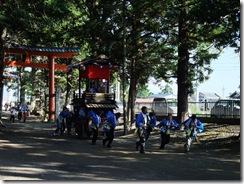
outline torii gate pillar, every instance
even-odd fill
[[[55,89],[54,91],[55,87],[54,80],[55,64],[55,58],[56,57],[52,56],[47,57],[49,58],[49,122],[54,122],[55,114]]]
[[[4,58],[4,65],[17,67],[18,66],[24,67],[41,68],[49,69],[49,96],[48,94],[49,100],[49,120],[47,121],[54,121],[55,119],[55,84],[54,86],[55,69],[60,70],[66,71],[67,70],[67,66],[63,64],[55,64],[55,58],[72,58],[72,57],[80,52],[80,49],[76,48],[65,48],[43,47],[35,47],[23,46],[19,45],[12,47],[8,48],[4,48],[5,54],[10,54],[24,55],[25,57],[25,61],[17,61],[5,60]],[[30,56],[47,56],[49,60],[49,64],[43,63],[31,63],[30,60]]]

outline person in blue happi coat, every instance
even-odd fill
[[[116,127],[119,123],[118,119],[120,118],[121,114],[120,112],[119,112],[115,114],[110,111],[108,111],[106,115],[107,120],[103,128],[104,131],[106,135],[106,137],[107,138],[103,139],[103,145],[104,147],[107,141],[108,141],[107,147],[110,148],[114,138],[114,132]]]
[[[64,127],[65,129],[64,120],[70,116],[70,114],[67,107],[63,107],[63,109],[58,116],[58,118],[56,120],[57,127],[55,131],[54,130],[53,135],[58,135],[59,131],[61,135],[62,133],[63,135]]]
[[[147,124],[151,123],[150,122],[150,118],[147,112],[147,107],[145,106],[144,105],[141,109],[142,112],[141,113],[137,115],[136,120],[136,131],[139,138],[139,139],[136,143],[136,149],[137,151],[140,145],[140,153],[146,154],[145,153],[145,144],[147,135],[146,134]]]
[[[147,141],[151,133],[155,127],[156,125],[156,120],[157,122],[156,117],[154,112],[150,112],[149,115],[149,119],[151,120],[147,122],[147,126],[145,131],[145,135],[146,141]]]
[[[186,142],[184,146],[185,150],[185,152],[189,152],[192,144],[195,140],[196,138],[197,140],[197,134],[202,132],[204,129],[204,127],[201,121],[197,119],[196,115],[192,115],[191,117],[186,120],[182,123],[184,126],[184,130],[186,133]]]
[[[160,149],[164,149],[165,145],[169,143],[170,141],[170,134],[172,131],[172,129],[178,128],[180,127],[178,123],[174,120],[172,114],[169,113],[166,118],[163,119],[157,126],[157,127],[161,128],[160,135],[161,133],[161,142]]]
[[[91,122],[90,127],[92,131],[93,135],[92,140],[92,145],[95,145],[98,138],[98,131],[99,125],[101,121],[101,117],[92,110],[91,110],[89,112],[88,110],[87,116],[90,118]]]

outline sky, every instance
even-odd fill
[[[221,97],[221,98],[226,97],[230,94],[236,91],[240,91],[239,87],[240,85],[240,80],[241,76],[240,71],[241,71],[240,64],[240,55],[235,53],[233,48],[226,48],[228,49],[224,49],[218,59],[212,61],[210,65],[210,66],[213,70],[213,71],[210,75],[209,80],[206,81],[198,85],[197,92],[208,92],[215,93]],[[151,80],[148,84],[148,89],[154,93],[155,94],[159,93],[160,91],[159,84],[154,84],[155,80]],[[173,93],[177,95],[177,86],[176,81],[174,84],[170,85],[173,90]],[[165,86],[165,82],[161,82],[161,85]]]

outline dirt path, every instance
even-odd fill
[[[221,126],[207,125],[205,131],[199,138],[202,143],[194,143],[191,152],[186,154],[183,150],[184,138],[183,132],[179,132],[172,136],[172,142],[168,145],[166,145],[165,150],[159,150],[160,139],[157,129],[153,132],[146,145],[146,154],[141,154],[135,150],[135,143],[137,138],[132,132],[125,136],[122,135],[122,127],[118,127],[113,144],[113,148],[109,149],[102,146],[101,138],[98,140],[97,145],[91,145],[91,140],[79,140],[75,135],[51,136],[51,132],[55,129],[55,124],[37,122],[19,123],[13,123],[5,122],[6,128],[0,128],[0,180],[50,180],[54,181],[59,180],[65,181],[78,180],[86,180],[90,181],[99,180],[127,180],[131,181],[138,180],[150,181],[165,180],[175,180],[179,181],[186,180],[240,180],[240,140],[235,140],[233,136],[238,135],[238,127]],[[223,135],[219,138],[217,135]],[[226,137],[230,137],[227,139],[222,139]]]

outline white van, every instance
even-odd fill
[[[169,112],[170,113],[173,115],[177,115],[177,97],[174,95],[162,95],[162,97],[158,96],[153,99],[152,106],[152,110],[155,114],[157,116],[167,116]]]
[[[240,118],[240,99],[221,99],[217,101],[211,110],[211,117],[217,117],[236,118]]]

